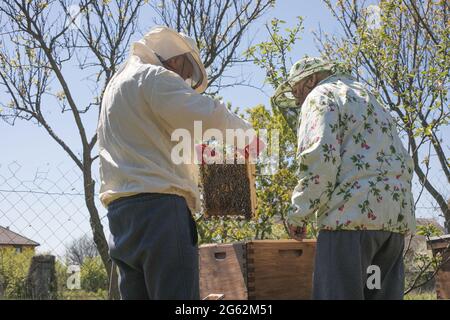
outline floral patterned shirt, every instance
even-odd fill
[[[299,162],[298,183],[292,194],[293,209],[288,216],[288,223],[298,225],[310,222],[316,218],[319,230],[382,230],[405,234],[415,232],[414,202],[411,190],[412,186],[413,163],[411,157],[405,149],[397,133],[394,120],[386,109],[359,83],[350,77],[343,75],[334,75],[322,81],[307,97],[301,108],[299,120],[297,157]]]

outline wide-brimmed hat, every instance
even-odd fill
[[[131,53],[145,54],[145,50],[151,50],[153,54],[154,54],[164,61],[177,56],[185,54],[193,65],[193,73],[192,78],[188,80],[196,91],[200,93],[204,92],[208,83],[207,73],[200,57],[200,53],[195,41],[185,34],[164,26],[155,26],[140,40],[132,44]]]
[[[277,88],[274,95],[272,96],[271,101],[272,107],[278,109],[286,120],[290,128],[295,132],[296,130],[300,107],[296,105],[296,100],[292,92],[293,86],[300,81],[318,72],[328,71],[332,75],[343,73],[344,74],[348,74],[351,72],[343,64],[332,61],[328,61],[317,57],[306,57],[296,62],[291,68],[289,74],[288,79]]]

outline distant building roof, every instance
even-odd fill
[[[416,219],[417,225],[428,225],[430,224],[437,228],[437,229],[443,233],[445,233],[445,228],[434,218],[418,218]]]
[[[446,235],[439,236],[431,237],[430,236],[429,242],[445,242],[450,243],[450,234]]]
[[[7,228],[0,226],[0,245],[18,245],[35,246],[39,246],[40,244],[32,240],[18,234],[12,231]]]
[[[410,255],[414,255],[416,253],[424,253],[428,252],[430,254],[432,253],[427,250],[432,248],[427,243],[427,237],[423,235],[419,235],[415,234],[411,239],[409,235],[405,241],[405,248]],[[434,218],[417,218],[416,220],[417,226],[421,226],[432,225],[436,228],[443,234],[445,233],[444,227]]]

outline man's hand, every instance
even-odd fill
[[[252,159],[256,160],[259,155],[263,152],[266,147],[265,143],[260,139],[258,137],[254,137],[254,138],[250,144],[245,146],[244,150],[238,148],[238,152],[246,159]]]
[[[204,144],[196,144],[195,147],[198,163],[201,163],[202,165],[207,164],[208,159],[212,158],[216,156],[216,153],[215,148],[203,143]]]
[[[306,237],[306,225],[300,226],[296,226],[288,224],[289,234],[291,238],[295,240],[300,241],[304,240]]]

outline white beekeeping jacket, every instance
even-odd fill
[[[195,92],[179,75],[164,68],[152,50],[146,50],[144,46],[140,46],[139,50],[134,50],[126,63],[110,81],[104,94],[98,128],[101,185],[100,200],[105,207],[115,199],[140,193],[162,193],[179,195],[185,198],[190,209],[196,211],[200,210],[200,204],[196,164],[175,164],[171,158],[172,148],[180,142],[171,141],[171,133],[180,127],[188,130],[193,138],[193,121],[202,121],[203,132],[211,127],[221,130],[225,136],[225,129],[250,129],[250,124],[228,110],[223,103]]]

